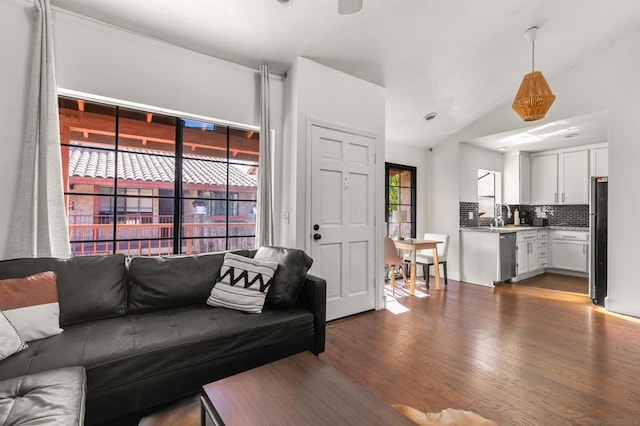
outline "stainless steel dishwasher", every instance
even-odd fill
[[[499,281],[504,282],[516,276],[516,232],[511,233],[501,233],[499,237],[499,258],[500,262],[499,275]]]

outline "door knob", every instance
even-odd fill
[[[316,240],[320,240],[321,238],[321,234],[318,233],[314,233],[313,237],[315,241]]]

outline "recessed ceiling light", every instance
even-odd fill
[[[436,112],[429,112],[431,113],[427,113],[424,117],[424,120],[429,121],[434,119],[439,114]]]
[[[575,138],[580,136],[580,133],[570,133],[565,136],[565,138]]]
[[[500,147],[496,149],[499,151],[506,151],[507,149],[507,147]]]

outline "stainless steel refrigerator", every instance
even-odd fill
[[[607,295],[607,217],[608,177],[592,177],[590,184],[590,241],[591,249],[589,279],[589,295],[595,305],[604,306],[605,299]]]

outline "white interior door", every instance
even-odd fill
[[[314,261],[312,272],[327,280],[327,320],[339,318],[374,308],[375,298],[374,280],[375,272],[374,264],[375,246],[374,213],[375,137],[367,136],[311,124],[311,195],[310,218],[311,254]]]

